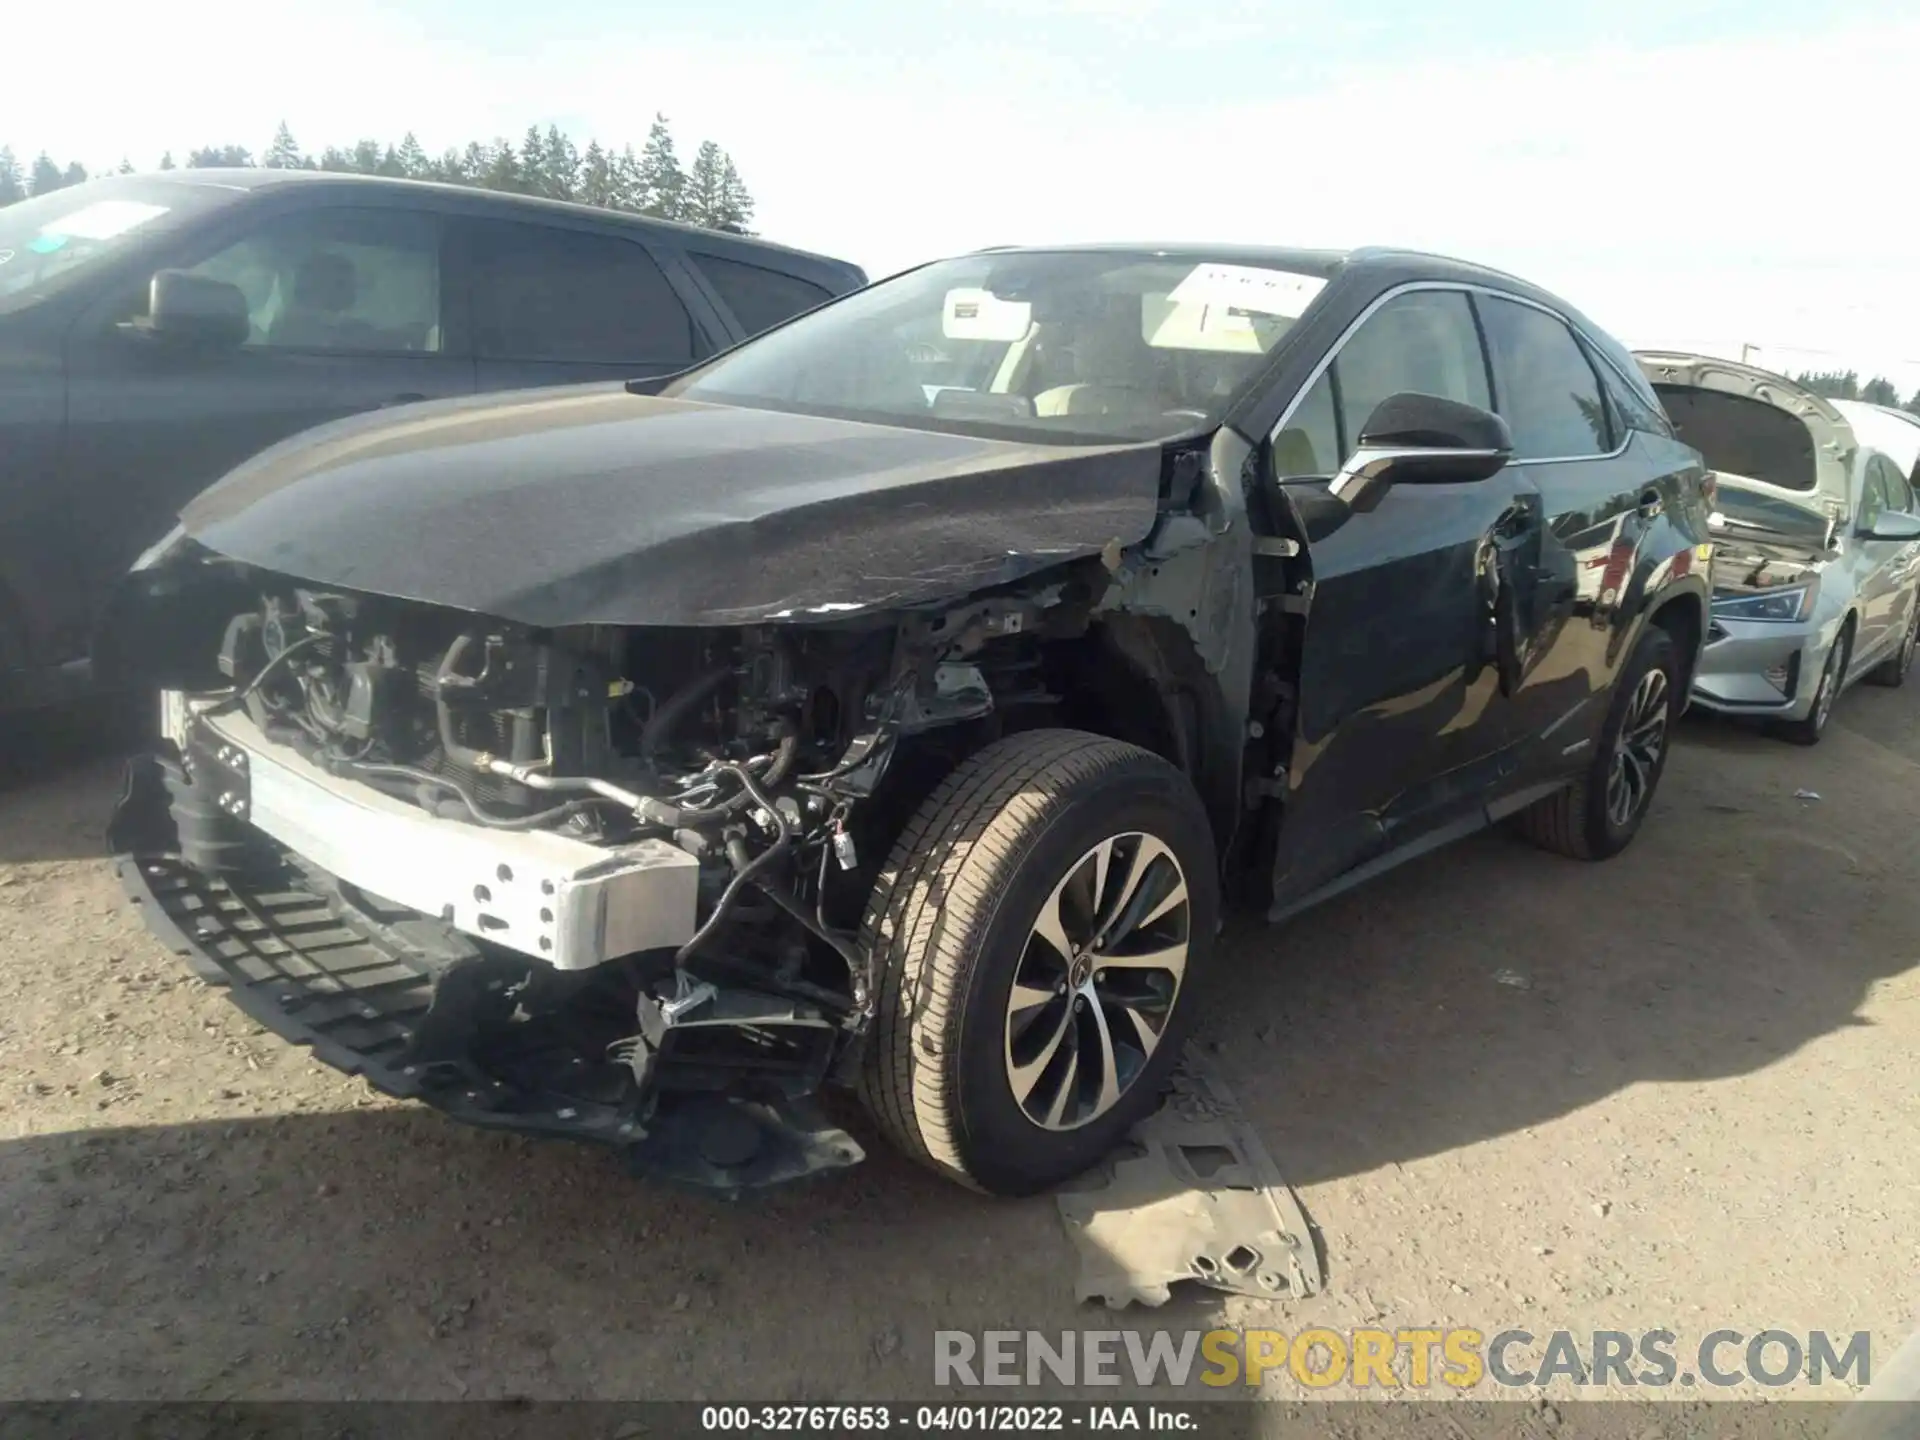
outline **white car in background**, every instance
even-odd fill
[[[1881,406],[1823,399],[1782,376],[1717,357],[1641,350],[1635,355],[1682,438],[1702,454],[1716,481],[1712,613],[1708,641],[1692,686],[1692,701],[1707,710],[1768,719],[1782,736],[1803,744],[1818,743],[1839,695],[1857,680],[1900,686],[1910,670],[1920,629],[1920,503],[1913,486],[1920,460],[1920,424]]]

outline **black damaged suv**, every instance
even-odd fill
[[[833,303],[669,380],[462,400],[325,426],[260,454],[192,504],[118,594],[98,661],[107,672],[163,691],[165,744],[135,763],[112,833],[124,876],[153,926],[252,1015],[329,1062],[475,1123],[607,1141],[643,1170],[723,1189],[768,1183],[855,1162],[863,1152],[814,1102],[823,1087],[855,1089],[890,1140],[950,1177],[996,1192],[1034,1191],[1088,1166],[1156,1102],[1229,897],[1279,917],[1493,821],[1580,859],[1617,853],[1646,817],[1706,627],[1704,474],[1621,347],[1559,300],[1507,275],[1414,253],[1117,247],[989,252],[928,265]]]

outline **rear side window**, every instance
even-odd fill
[[[1655,385],[1655,389],[1681,441],[1701,453],[1709,469],[1795,490],[1812,491],[1818,481],[1812,433],[1793,415],[1766,402],[1744,396],[1687,386]]]
[[[696,357],[692,320],[655,261],[642,245],[615,236],[504,222],[474,226],[471,279],[475,350],[480,359],[623,364],[682,364]]]
[[[1526,304],[1489,296],[1479,301],[1499,392],[1499,409],[1513,433],[1516,460],[1559,459],[1603,455],[1614,449],[1610,413],[1591,361],[1566,324],[1555,316]]]
[[[1649,403],[1648,395],[1610,371],[1604,363],[1597,363],[1596,368],[1602,375],[1617,424],[1627,429],[1670,439],[1674,433],[1668,418],[1655,404]]]
[[[789,275],[743,262],[693,252],[688,256],[705,276],[748,334],[757,334],[834,298],[830,290]]]

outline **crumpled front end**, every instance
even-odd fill
[[[452,821],[387,814],[376,796],[333,795],[237,724],[193,719],[173,694],[169,732],[159,751],[134,759],[109,832],[121,882],[159,938],[259,1024],[383,1093],[428,1104],[475,1126],[599,1142],[616,1148],[637,1172],[725,1191],[777,1183],[859,1162],[860,1144],[825,1117],[814,1097],[846,1036],[822,1007],[736,989],[691,984],[665,946],[593,963],[590,957],[634,937],[661,940],[690,929],[693,884],[688,865],[620,861],[597,877],[566,842],[543,848],[531,834],[491,835]],[[554,961],[528,956],[472,932],[523,921],[554,943]],[[754,1081],[737,1085],[717,1040],[748,1048]],[[423,901],[435,886],[449,898],[436,908],[401,903],[366,886],[375,874],[384,888]],[[305,854],[286,843],[298,834],[313,841]],[[340,872],[315,862],[314,850],[340,862]]]
[[[125,884],[158,934],[259,1022],[335,1067],[475,1124],[606,1142],[646,1173],[733,1191],[855,1164],[863,1150],[819,1108],[821,1090],[857,1076],[876,989],[858,927],[919,767],[977,743],[1003,707],[1054,700],[1039,669],[1042,632],[1081,629],[1108,573],[1099,560],[1040,585],[917,609],[751,627],[531,626],[422,602],[321,587],[238,563],[177,536],[145,558],[114,606],[99,654],[120,683],[163,693],[160,745],[134,761],[109,836]]]

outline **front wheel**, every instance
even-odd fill
[[[1017,733],[964,760],[922,806],[895,847],[876,885],[862,934],[877,975],[876,1010],[860,1087],[866,1108],[900,1150],[950,1178],[990,1193],[1025,1194],[1048,1188],[1090,1167],[1156,1106],[1191,1016],[1194,974],[1203,967],[1217,927],[1220,904],[1215,850],[1208,817],[1189,781],[1168,763],[1136,747],[1082,732],[1051,730]]]
[[[1817,745],[1824,735],[1836,700],[1843,686],[1850,661],[1853,628],[1850,619],[1842,628],[1823,665],[1809,713],[1799,720],[1777,723],[1774,733],[1792,743],[1805,746]]]
[[[1680,663],[1677,649],[1668,631],[1651,624],[1643,633],[1619,677],[1607,720],[1588,768],[1573,785],[1536,803],[1514,818],[1517,832],[1540,847],[1577,859],[1600,860],[1621,852],[1633,838],[1651,805],[1670,747],[1672,722],[1679,706]]]

